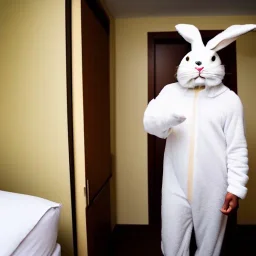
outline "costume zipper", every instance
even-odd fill
[[[191,137],[189,153],[188,172],[188,200],[190,203],[192,199],[193,185],[194,167],[195,140],[195,135],[196,131],[195,129],[196,125],[196,121],[197,103],[199,92],[204,88],[200,87],[194,89],[195,93],[194,95],[193,108],[192,116],[191,129]]]

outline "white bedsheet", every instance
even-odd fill
[[[26,251],[25,247],[30,241],[30,248],[35,247],[36,249],[36,244],[40,238],[39,231],[43,232],[46,237],[42,243],[48,246],[47,250],[50,250],[49,253],[53,253],[56,245],[56,239],[57,235],[56,231],[50,233],[50,235],[46,235],[46,231],[52,224],[56,230],[57,221],[59,213],[60,204],[40,198],[27,195],[13,193],[4,191],[0,191],[0,256],[8,256],[13,255],[17,256],[24,255],[28,256],[31,255],[52,255],[50,254],[31,254]],[[33,229],[37,231],[36,227],[38,228],[38,232],[36,236],[33,236]],[[18,254],[18,250],[25,250],[25,254]],[[48,225],[40,225],[36,226],[40,221]],[[50,218],[43,218],[47,212],[49,217]],[[49,249],[50,242],[51,244]],[[28,235],[32,234],[32,236]]]
[[[52,208],[45,213],[45,214],[33,229],[21,243],[12,255],[13,256],[45,256],[52,255],[56,246],[57,237],[58,233],[58,225],[60,213],[60,208]]]

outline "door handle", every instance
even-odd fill
[[[90,180],[86,179],[86,194],[87,206],[89,206],[90,202],[90,194],[89,185],[89,181]]]

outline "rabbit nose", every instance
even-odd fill
[[[197,69],[200,73],[204,68],[205,67],[199,67],[201,68],[197,67],[196,66],[196,71]]]
[[[196,61],[195,64],[199,66],[203,63],[200,61]]]

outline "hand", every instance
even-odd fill
[[[238,198],[237,196],[230,193],[227,193],[225,199],[224,203],[222,207],[221,212],[225,215],[231,215],[229,214],[238,208]]]

